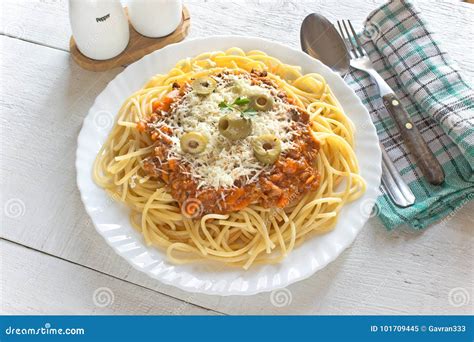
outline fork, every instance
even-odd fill
[[[350,20],[337,21],[337,24],[339,33],[345,42],[350,42],[348,48],[350,59],[350,66],[354,68],[365,72],[371,76],[375,81],[377,85],[385,107],[392,116],[398,127],[404,141],[424,176],[429,183],[436,185],[443,183],[444,179],[444,172],[439,162],[429,148],[418,129],[399,99],[390,87],[374,68],[353,27]]]

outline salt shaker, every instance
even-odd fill
[[[130,0],[128,3],[128,12],[131,23],[137,32],[145,36],[152,38],[162,37],[170,34],[177,28],[181,21],[182,17],[182,0]]]
[[[90,58],[98,60],[105,60],[118,56],[127,46],[130,38],[129,25],[120,0],[69,0],[69,15],[73,36],[80,52]]]

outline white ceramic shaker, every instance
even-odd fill
[[[142,35],[152,38],[162,37],[170,34],[177,28],[181,21],[182,17],[182,0],[128,0],[128,12],[131,23],[136,31]]]
[[[119,0],[69,0],[69,15],[73,36],[80,52],[90,58],[98,60],[104,60],[112,58],[118,55],[127,47],[130,37],[128,21],[121,4]]]

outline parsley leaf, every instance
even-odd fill
[[[249,104],[251,100],[246,97],[239,97],[231,104],[229,104],[224,101],[220,102],[218,106],[223,110],[229,110],[238,112],[242,118],[249,119],[257,114],[257,111],[252,108],[247,107],[247,108],[243,110],[240,106],[245,106]]]
[[[250,102],[250,100],[246,97],[238,97],[234,102],[233,104],[238,105],[240,106],[249,104]]]

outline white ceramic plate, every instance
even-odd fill
[[[340,77],[320,62],[299,51],[277,43],[257,38],[230,36],[220,36],[191,40],[169,46],[148,55],[128,67],[111,82],[97,98],[84,121],[82,129],[79,135],[76,164],[78,185],[84,205],[97,230],[111,247],[137,269],[160,281],[187,291],[221,295],[249,295],[284,287],[295,282],[309,277],[332,261],[346,248],[352,243],[370,215],[374,203],[378,194],[381,172],[381,154],[375,129],[365,108],[359,99]],[[142,236],[134,230],[129,222],[128,209],[110,199],[102,189],[95,185],[91,177],[92,164],[98,151],[112,127],[115,115],[126,98],[144,85],[147,80],[157,73],[166,73],[181,59],[209,51],[223,50],[236,46],[246,51],[258,49],[289,64],[302,66],[304,73],[315,72],[320,74],[325,78],[346,112],[352,119],[356,127],[356,152],[360,165],[361,173],[367,184],[367,190],[362,198],[344,207],[334,230],[324,235],[311,238],[296,249],[280,264],[256,266],[247,271],[213,264],[174,265],[168,262],[163,251],[145,245]]]

